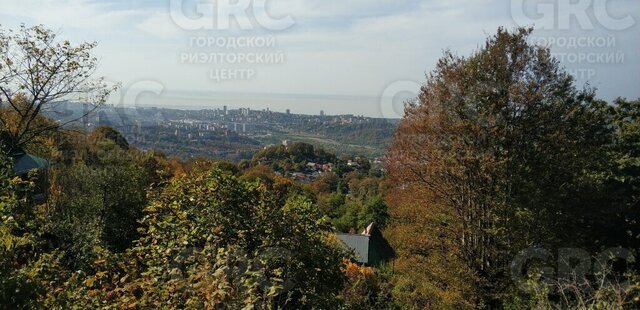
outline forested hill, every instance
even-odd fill
[[[396,123],[391,120],[382,120],[380,119],[365,123],[348,124],[326,123],[311,123],[295,124],[290,127],[293,131],[313,133],[333,140],[341,142],[346,149],[349,146],[367,146],[375,149],[374,153],[378,150],[382,150],[386,148],[396,127]]]

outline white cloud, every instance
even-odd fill
[[[74,28],[83,29],[106,30],[125,25],[132,19],[139,16],[140,12],[133,10],[122,10],[114,9],[113,4],[106,2],[97,2],[86,0],[23,0],[19,1],[1,0],[0,3],[2,10],[0,14],[15,17],[26,19],[35,24],[44,24],[51,28]]]

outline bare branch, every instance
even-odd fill
[[[55,130],[83,118],[92,113],[103,103],[114,88],[108,88],[102,78],[92,78],[97,68],[97,59],[90,54],[96,44],[95,42],[73,45],[67,41],[59,42],[54,32],[41,26],[29,27],[22,26],[15,33],[11,32],[7,33],[0,31],[0,92],[6,99],[10,106],[18,115],[16,128],[11,130],[11,134],[15,137],[18,145],[24,145],[49,131]],[[74,98],[93,99],[94,108],[77,118],[60,123],[44,125],[37,125],[37,120],[44,112],[55,111],[55,102],[61,100],[73,100]],[[6,120],[2,120],[3,127],[7,127]],[[17,101],[16,96],[21,97]]]

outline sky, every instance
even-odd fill
[[[75,43],[95,40],[98,44],[94,54],[101,60],[97,74],[122,85],[120,91],[111,96],[110,103],[128,106],[160,106],[186,108],[248,107],[252,109],[289,110],[293,113],[318,114],[322,109],[328,114],[352,114],[379,117],[402,117],[402,101],[414,96],[446,49],[461,55],[470,54],[501,26],[511,29],[520,26],[536,27],[532,40],[550,47],[567,70],[576,76],[579,88],[587,84],[598,89],[598,96],[607,101],[619,96],[635,99],[640,96],[640,0],[577,0],[567,1],[531,0],[422,0],[155,0],[116,1],[112,0],[0,0],[0,24],[4,29],[14,28],[23,23],[28,26],[42,24]]]

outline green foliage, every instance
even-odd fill
[[[332,223],[338,231],[347,232],[360,231],[371,223],[375,223],[377,227],[384,229],[386,227],[389,217],[387,206],[382,197],[384,192],[383,177],[369,176],[359,172],[354,171],[344,174],[340,177],[333,173],[324,174],[312,183],[312,187],[318,192],[318,208],[331,219]]]
[[[318,197],[317,207],[320,212],[330,218],[335,218],[339,217],[339,209],[345,202],[345,196],[339,193],[334,193],[328,192],[330,193],[320,193]]]
[[[301,172],[305,171],[307,162],[320,163],[318,164],[332,163],[336,161],[335,155],[328,153],[321,148],[317,148],[310,144],[301,142],[297,142],[287,146],[283,145],[271,146],[257,152],[253,157],[254,164],[264,164],[270,166],[274,171],[283,172]]]
[[[521,309],[525,308],[532,309],[637,309],[640,298],[640,281],[635,271],[623,274],[618,274],[609,268],[605,268],[601,272],[595,273],[591,279],[572,277],[560,280],[547,279],[534,272],[524,284],[527,289],[514,292],[504,300],[504,309]]]
[[[296,133],[302,133],[310,135],[310,137],[319,137],[336,141],[333,143],[326,143],[322,146],[327,149],[338,154],[365,155],[373,157],[384,155],[384,151],[390,142],[397,123],[391,120],[378,119],[380,120],[371,120],[365,123],[314,123],[292,124],[290,130]],[[314,139],[315,144],[320,139]]]
[[[614,132],[613,141],[608,149],[608,161],[609,167],[608,171],[595,175],[603,182],[603,190],[609,195],[600,203],[609,205],[609,212],[591,217],[589,224],[606,233],[596,240],[603,244],[610,244],[614,242],[619,242],[621,246],[637,249],[640,245],[640,230],[637,220],[640,216],[640,161],[640,100],[630,101],[623,99],[616,99],[610,109]]]
[[[30,184],[14,176],[12,159],[4,153],[4,149],[0,147],[0,306],[16,309],[25,309],[37,307],[37,295],[42,292],[42,288],[30,267],[32,251],[36,245],[31,214],[31,207],[29,199]]]
[[[382,197],[378,196],[374,196],[368,198],[365,202],[361,211],[359,215],[359,227],[366,227],[371,223],[375,223],[379,228],[384,229],[387,224],[389,219],[389,215],[387,211],[387,206]]]
[[[391,292],[392,287],[388,280],[390,273],[388,269],[384,269],[378,270],[374,268],[370,267],[361,266],[351,262],[345,262],[344,271],[348,280],[342,292],[341,297],[345,302],[345,309],[401,309],[394,301]]]
[[[94,129],[89,136],[89,140],[94,144],[100,143],[105,140],[108,140],[114,143],[121,148],[125,150],[129,148],[129,144],[127,140],[123,137],[121,133],[110,127],[102,126]]]
[[[329,206],[324,206],[324,208],[330,207],[334,209],[328,213],[332,219],[332,223],[338,231],[347,232],[358,232],[372,223],[375,223],[378,227],[382,228],[386,227],[389,217],[386,204],[380,196],[368,197],[365,201],[363,201],[349,198],[336,208],[337,202],[340,202],[341,197],[330,197],[332,200],[323,203],[334,204]]]
[[[259,182],[246,182],[220,170],[215,169],[177,178],[153,199],[146,209],[141,237],[125,257],[127,279],[113,278],[103,281],[106,293],[118,296],[110,301],[115,308],[134,304],[140,307],[181,308],[273,308],[289,307],[298,308],[330,307],[340,290],[343,276],[339,268],[344,254],[336,244],[328,239],[330,227],[320,221],[318,214],[309,202],[300,198],[292,198],[284,205],[278,204],[276,198]],[[93,304],[96,298],[82,299],[92,289],[84,287],[74,295],[74,302]],[[96,274],[88,279],[98,278]],[[92,279],[91,285],[98,284]]]
[[[53,207],[49,225],[55,241],[62,248],[67,250],[69,262],[74,265],[85,266],[93,261],[94,247],[103,246],[117,252],[124,251],[137,237],[138,220],[142,218],[142,211],[147,202],[146,195],[148,187],[161,179],[154,170],[159,165],[148,155],[123,149],[108,138],[95,141],[84,156],[87,162],[77,162],[67,165],[56,166],[52,171],[52,190],[50,202]]]
[[[363,207],[361,201],[351,199],[347,199],[344,204],[340,206],[337,210],[336,215],[332,220],[332,224],[338,231],[345,232],[356,233],[364,227],[366,227],[366,223],[364,226],[360,225],[359,215],[363,213]]]

